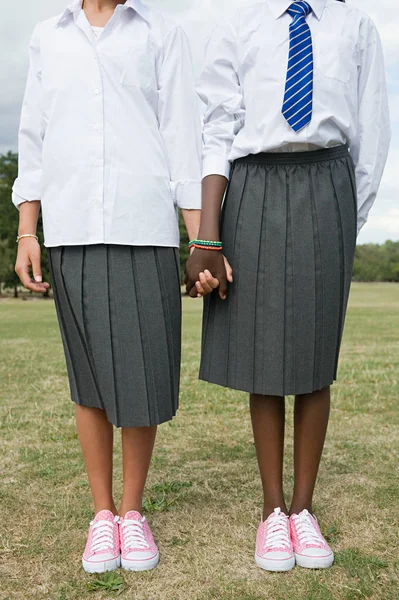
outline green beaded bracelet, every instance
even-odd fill
[[[196,240],[196,239],[189,242],[189,246],[205,246],[209,247],[210,246],[220,248],[224,245],[220,241],[216,241]]]

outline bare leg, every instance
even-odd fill
[[[112,494],[113,452],[113,426],[108,422],[105,411],[94,408],[89,408],[76,405],[76,417],[77,429],[94,503],[95,514],[101,510],[109,510],[115,514],[117,513]]]
[[[265,519],[272,513],[274,508],[279,507],[287,514],[287,510],[283,490],[283,463],[285,419],[285,400],[281,397],[272,396],[250,395],[250,405],[253,431],[264,496],[264,509],[263,518]]]
[[[294,493],[290,513],[299,513],[305,508],[312,512],[312,500],[328,425],[330,410],[330,388],[326,387],[322,390],[305,395],[297,396],[295,402],[294,419],[295,423],[294,432],[294,466],[295,476]]]
[[[135,510],[141,513],[144,489],[152,456],[156,436],[157,426],[152,427],[122,428],[122,435],[123,463],[123,473],[124,481],[122,503],[118,514],[123,517],[129,510]]]

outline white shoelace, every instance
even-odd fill
[[[115,516],[114,520],[112,521],[105,520],[93,521],[89,524],[92,526],[92,533],[91,550],[93,553],[97,553],[108,550],[113,549],[114,543],[114,523],[119,523],[119,517]]]
[[[309,512],[305,509],[298,516],[294,517],[297,533],[300,544],[308,545],[315,545],[319,547],[324,545],[324,541],[316,529],[310,517]]]
[[[144,529],[145,517],[142,517],[141,521],[135,520],[123,519],[121,526],[121,533],[123,537],[124,545],[128,548],[133,549],[137,548],[142,549],[149,549],[149,545],[146,539]]]
[[[264,548],[265,550],[273,548],[285,548],[290,546],[290,541],[287,517],[282,513],[280,508],[276,508],[274,511],[274,515],[269,518],[267,526],[267,531],[265,539]]]

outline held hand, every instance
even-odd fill
[[[228,282],[231,283],[233,283],[233,270],[226,257],[224,256],[223,256],[226,273]]]
[[[200,295],[204,295],[211,292],[218,287],[221,299],[226,299],[228,281],[232,283],[232,270],[226,259],[220,252],[214,251],[204,250],[196,248],[189,258],[186,265],[186,276],[185,280],[187,293],[194,298]],[[197,287],[197,281],[199,284],[199,290]]]
[[[207,295],[211,293],[215,289],[219,288],[219,280],[212,276],[211,272],[207,269],[203,272],[199,273],[199,281],[196,282],[197,296],[199,297]]]
[[[45,293],[49,287],[48,283],[42,282],[41,263],[41,251],[39,243],[33,238],[24,238],[19,241],[17,258],[15,267],[15,271],[19,277],[23,286],[31,291],[39,293]],[[33,279],[30,274],[30,268],[32,269]]]
[[[198,296],[203,296],[207,295],[217,288],[219,284],[218,280],[212,276],[208,269],[204,273],[200,273],[199,277],[199,281],[196,282],[196,286],[198,294]],[[227,280],[229,283],[233,283],[233,273],[232,268],[229,263],[226,257],[223,256],[224,260],[224,264],[226,272]]]

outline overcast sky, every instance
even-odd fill
[[[1,17],[0,28],[0,153],[17,149],[17,134],[19,114],[27,71],[27,49],[31,33],[37,22],[61,12],[68,4],[68,0],[0,0]],[[379,29],[384,45],[389,86],[393,138],[390,155],[380,192],[369,219],[359,236],[359,243],[374,242],[379,243],[389,239],[399,240],[399,179],[396,172],[399,168],[399,44],[398,40],[399,20],[396,0],[347,0],[347,2],[364,10],[372,16]],[[184,27],[191,40],[196,74],[200,72],[203,56],[203,46],[207,36],[222,15],[229,14],[247,0],[146,0],[148,4],[173,15]]]

